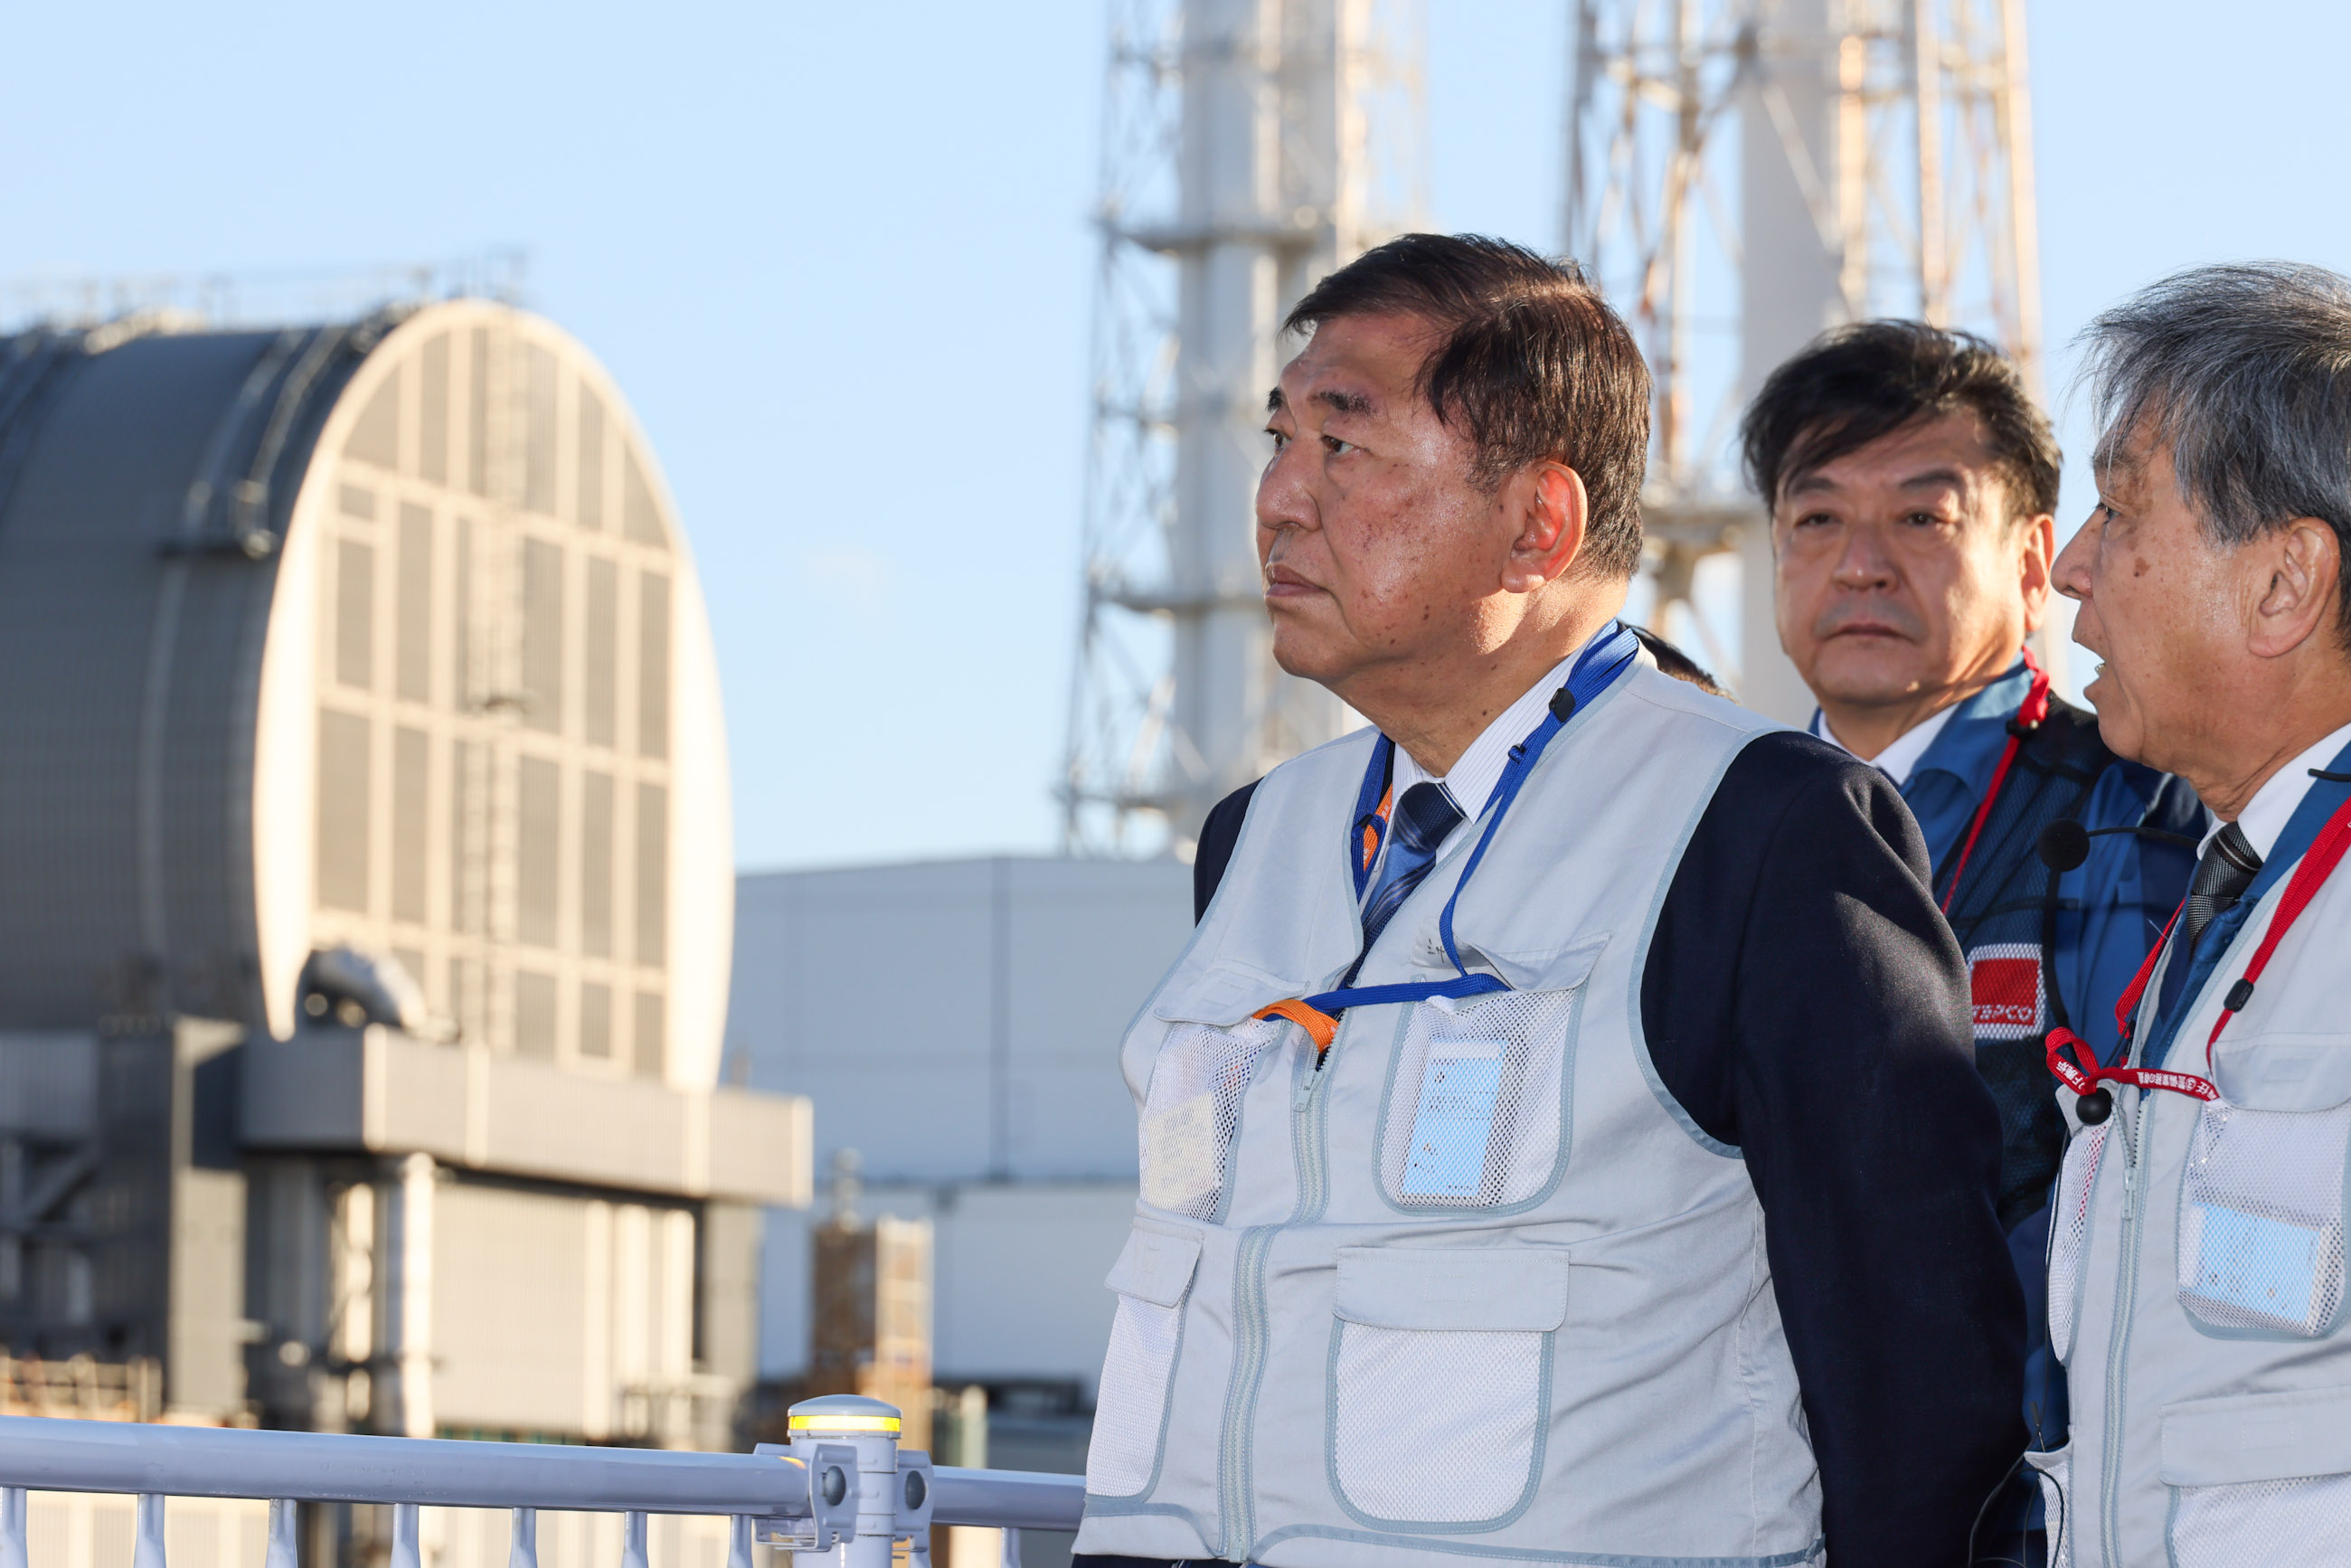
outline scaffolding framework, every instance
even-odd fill
[[[1113,0],[1098,212],[1102,250],[1094,299],[1092,435],[1085,500],[1083,608],[1061,792],[1066,847],[1080,852],[1187,852],[1208,809],[1226,793],[1347,726],[1346,709],[1326,691],[1280,673],[1272,661],[1254,539],[1253,492],[1265,455],[1262,402],[1281,364],[1280,320],[1313,281],[1377,241],[1407,228],[1426,206],[1419,0]]]
[[[1827,326],[1873,317],[1905,316],[1981,332],[2015,356],[2036,395],[2043,378],[2023,0],[1574,0],[1566,155],[1565,243],[1628,317],[1655,374],[1653,446],[1644,505],[1657,625],[1693,641],[1729,674],[1749,705],[1790,721],[1809,714],[1811,700],[1777,644],[1767,519],[1740,485],[1730,454],[1739,412],[1770,370]],[[1737,583],[1699,581],[1735,559]]]

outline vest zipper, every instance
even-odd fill
[[[1324,1052],[1301,1077],[1301,1086],[1293,1102],[1292,1149],[1299,1198],[1290,1224],[1316,1223],[1322,1216],[1328,1194],[1325,1147],[1327,1103],[1319,1092],[1325,1080],[1331,1052]],[[1332,1051],[1335,1051],[1340,1040],[1334,1040]]]
[[[1287,1226],[1318,1221],[1326,1204],[1325,1102],[1320,1092],[1332,1051],[1326,1051],[1300,1072],[1293,1096],[1291,1134],[1298,1203],[1286,1225],[1255,1227],[1246,1233],[1237,1254],[1234,1299],[1235,1354],[1219,1446],[1220,1552],[1238,1561],[1245,1557],[1255,1538],[1253,1490],[1255,1412],[1262,1380],[1268,1321],[1264,1285],[1266,1258],[1275,1235]]]
[[[2126,1108],[2117,1104],[2116,1120],[2122,1134],[2124,1203],[2121,1222],[2121,1268],[2108,1347],[2101,1463],[2102,1561],[2109,1565],[2120,1563],[2119,1540],[2120,1451],[2123,1440],[2124,1375],[2135,1311],[2143,1218],[2144,1188],[2139,1179],[2146,1128],[2142,1119],[2150,1099],[2145,1091],[2130,1090],[2132,1103]]]
[[[1220,1446],[1220,1553],[1245,1552],[1253,1531],[1253,1500],[1250,1488],[1249,1434],[1263,1370],[1266,1322],[1263,1273],[1266,1254],[1278,1226],[1253,1227],[1244,1237],[1237,1255],[1234,1294],[1235,1352]]]

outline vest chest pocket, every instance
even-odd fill
[[[1524,1511],[1541,1477],[1550,1405],[1552,1336],[1565,1317],[1569,1261],[1564,1251],[1509,1247],[1466,1249],[1343,1249],[1337,1254],[1328,1398],[1331,1483],[1341,1503],[1356,1520],[1375,1528],[1475,1531],[1499,1528]]]
[[[1381,1192],[1391,1206],[1405,1210],[1508,1210],[1537,1203],[1556,1186],[1569,1153],[1574,1050],[1587,979],[1606,941],[1604,936],[1523,966],[1498,960],[1505,978],[1524,988],[1463,999],[1434,998],[1414,1005],[1399,1035],[1382,1110],[1379,1139]]]
[[[1103,1497],[1132,1497],[1148,1490],[1155,1474],[1164,1440],[1168,1391],[1180,1344],[1183,1308],[1196,1271],[1201,1245],[1199,1237],[1138,1228],[1132,1234],[1104,1284],[1119,1296],[1097,1399],[1097,1411],[1086,1466],[1088,1493]]]
[[[2182,1309],[2202,1329],[2238,1338],[2302,1340],[2326,1337],[2340,1322],[2345,1294],[2346,1183],[2351,1181],[2351,1040],[2320,1042],[2253,1040],[2218,1053],[2213,1074],[2223,1097],[2201,1106],[2190,1142],[2178,1216],[2176,1286]]]
[[[1248,1019],[1223,1027],[1196,1022],[1173,1023],[1154,1061],[1140,1122],[1140,1179],[1142,1198],[1154,1207],[1201,1220],[1214,1217],[1222,1199],[1230,1149],[1238,1124],[1241,1101],[1263,1057],[1296,1028],[1278,1019]]]

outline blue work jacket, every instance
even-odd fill
[[[2119,1058],[2115,1005],[2184,895],[2196,859],[2191,849],[2125,832],[2092,837],[2087,861],[2059,877],[2057,937],[2052,962],[2070,1026],[2109,1064]],[[1900,789],[1922,831],[1940,893],[2009,740],[2008,725],[2029,693],[2031,674],[2021,657],[2005,676],[1959,705]],[[2199,839],[2208,825],[2202,808],[2183,781],[2117,758],[2099,776],[2077,820],[2088,830],[2143,825]]]
[[[2053,917],[2044,927],[2037,899],[2029,916],[2016,904],[1991,945],[1960,930],[1974,983],[1980,1061],[1991,1072],[1994,1053],[2005,1047],[2011,1075],[2019,1054],[2037,1058],[2043,1050],[2037,1032],[2064,1020],[2110,1063],[2121,1055],[2115,1006],[2183,897],[2196,858],[2190,846],[2132,832],[2093,835],[2085,862],[2057,877]],[[1949,903],[1955,867],[2011,737],[2011,725],[2031,691],[2032,673],[2021,657],[2003,677],[1958,706],[1900,788],[1929,850],[1938,899]],[[2063,737],[2064,765],[2090,779],[2086,792],[2065,812],[2087,830],[2139,827],[2194,840],[2207,825],[2204,810],[2184,781],[2115,757],[2095,737],[2086,714],[2062,705],[2052,713],[2051,741]],[[2045,1200],[2009,1223],[2011,1257],[2025,1291],[2029,1312],[2025,1417],[2038,1446],[2063,1443],[2068,1420],[2063,1369],[2048,1346],[2045,1267],[2050,1211]],[[2043,1002],[2033,1032],[1988,1027],[1980,956],[2003,952],[2021,934],[2038,950],[2043,930],[2052,934],[2043,970],[2059,1007]],[[1964,890],[2008,881],[2046,888],[2046,868],[2038,862],[2038,817],[1984,834],[1958,872]],[[2037,1071],[2002,1103],[2004,1124],[2016,1116],[2019,1099],[2037,1116],[2052,1097],[2053,1080],[2042,1082]],[[2063,1143],[2062,1129],[2036,1124],[2009,1126],[2004,1159],[2014,1156],[2020,1143],[2053,1140],[2050,1169]],[[2032,787],[2013,766],[2002,794]],[[2026,1523],[2022,1497],[2012,1524]],[[2035,1496],[2030,1524],[2040,1527]]]

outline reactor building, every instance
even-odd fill
[[[161,319],[0,336],[0,1406],[327,1428],[728,1448],[736,1400],[755,1375],[760,1209],[809,1200],[809,1103],[719,1084],[734,916],[729,802],[718,679],[692,559],[648,444],[608,374],[552,324],[504,304],[466,298],[381,311],[359,322],[267,330],[195,329]]]

